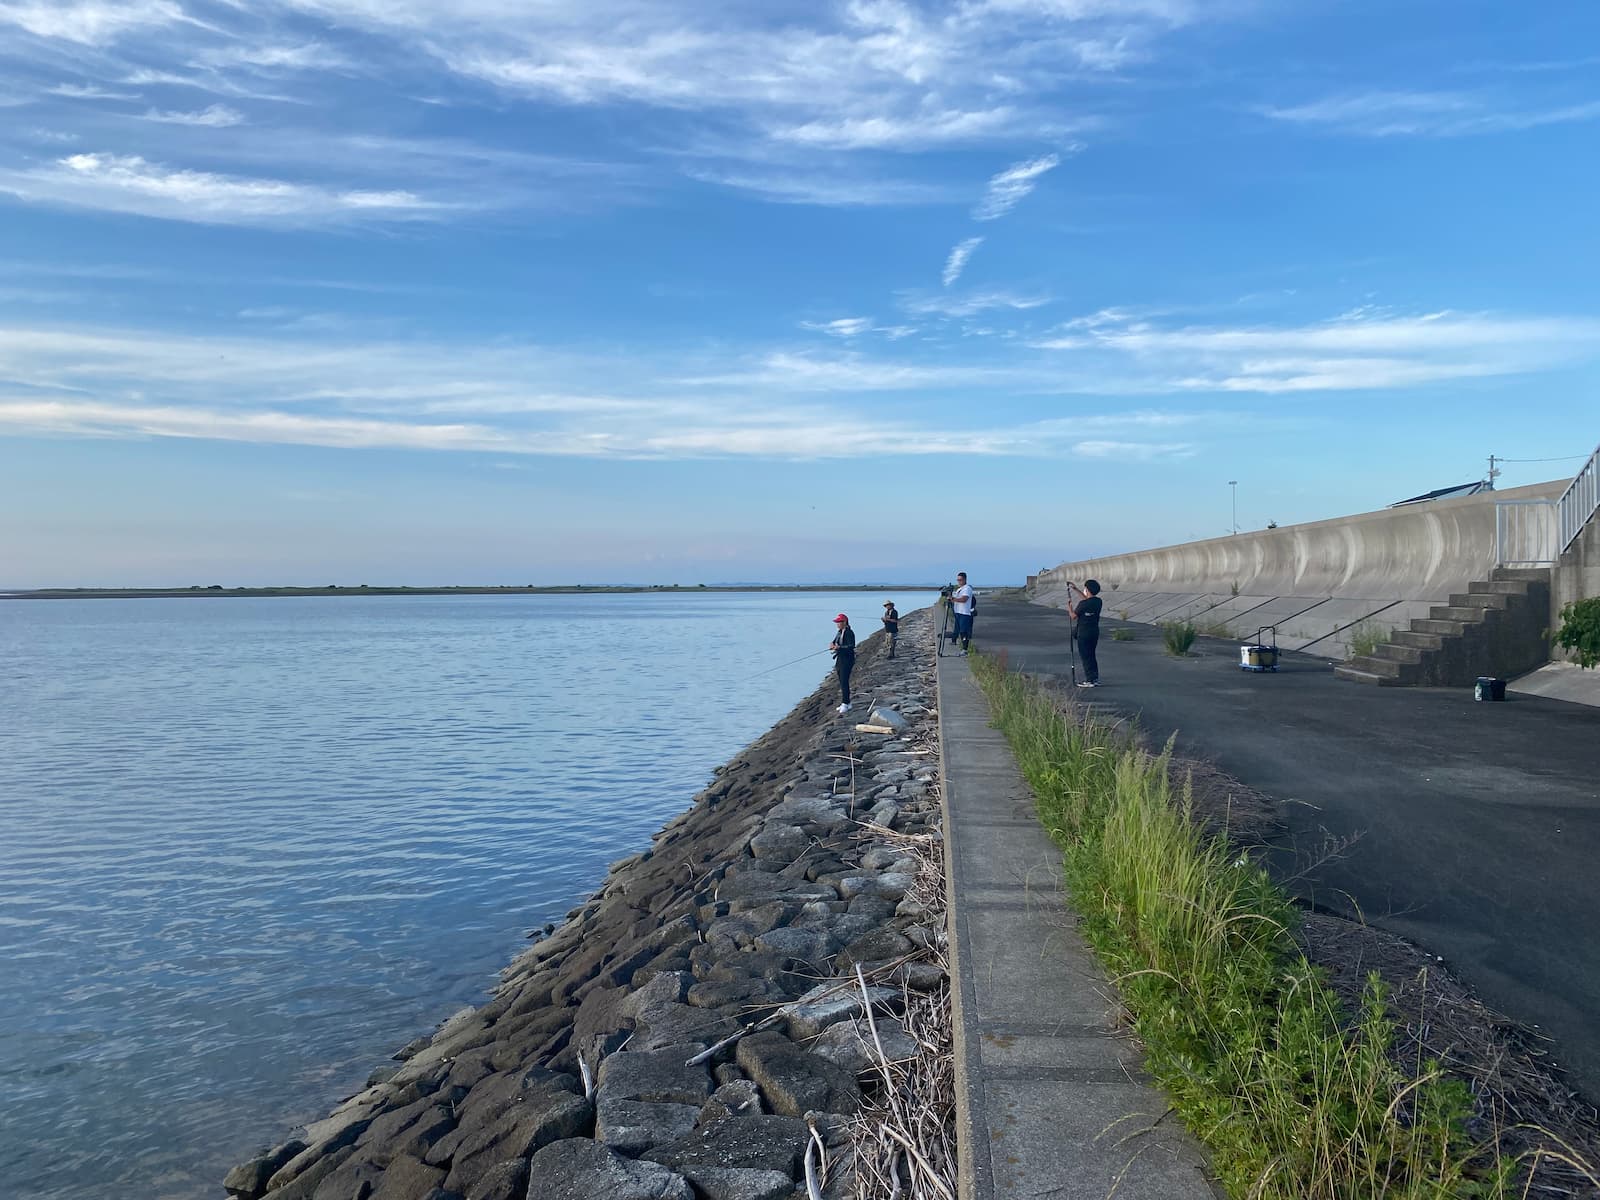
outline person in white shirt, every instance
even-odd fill
[[[975,606],[975,599],[973,590],[968,583],[966,572],[958,572],[956,579],[957,586],[952,595],[955,628],[952,641],[961,640],[963,656],[969,652]]]

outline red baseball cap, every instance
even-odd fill
[[[834,623],[848,622],[848,618],[845,614],[841,613],[834,618]]]

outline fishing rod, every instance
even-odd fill
[[[1076,590],[1081,595],[1087,595],[1075,583],[1068,581],[1069,594],[1066,610],[1069,621],[1069,648],[1071,668],[1070,673],[1070,684],[1075,688],[1078,682],[1077,627],[1077,622],[1070,596],[1070,590]]]
[[[828,647],[802,656],[798,659],[771,667],[746,677],[746,680],[754,679],[790,666],[796,665],[820,654],[831,652],[832,647]]]

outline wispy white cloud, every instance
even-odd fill
[[[994,310],[1015,312],[1040,308],[1052,302],[1049,296],[1033,294],[1020,294],[1002,290],[989,290],[956,295],[931,294],[925,295],[912,293],[902,296],[901,304],[906,311],[916,314],[963,318]]]
[[[200,111],[159,111],[152,109],[143,114],[142,119],[158,123],[198,127],[225,128],[245,123],[245,116],[235,109],[216,103]]]
[[[46,94],[72,99],[129,101],[138,99],[139,95],[135,93],[114,91],[95,85],[89,85],[62,83],[46,89]]]
[[[1108,354],[1153,390],[1277,393],[1398,389],[1454,380],[1533,373],[1600,357],[1600,319],[1443,312],[1414,316],[1375,315],[1363,309],[1331,321],[1288,327],[1165,326],[1106,310],[1075,322],[1065,332],[1035,343],[1037,348],[1071,352],[1102,364]]]
[[[689,384],[821,393],[845,393],[955,388],[996,382],[1015,374],[999,367],[964,365],[930,365],[922,363],[876,359],[859,354],[826,356],[779,351],[763,356],[756,364],[726,373],[689,378]]]
[[[73,145],[81,140],[80,135],[73,132],[60,130],[40,128],[31,128],[22,133],[21,137],[30,142],[50,146],[60,146]]]
[[[267,91],[258,86],[252,86],[241,83],[220,71],[205,69],[186,71],[141,67],[133,70],[122,77],[121,82],[127,85],[139,87],[181,87],[237,99],[246,99],[288,104],[310,104],[314,101],[309,97],[293,95],[283,91]]]
[[[871,115],[812,121],[799,125],[776,128],[770,132],[779,140],[815,147],[844,150],[878,149],[895,150],[914,150],[945,145],[986,141],[1016,126],[1019,115],[1009,105],[978,111],[945,111],[909,116]]]
[[[848,339],[860,336],[873,330],[875,322],[869,316],[856,318],[840,318],[825,322],[802,322],[802,327],[813,331],[825,333],[837,337]]]
[[[1086,458],[1146,462],[1158,460],[1192,457],[1196,449],[1192,443],[1146,443],[1110,440],[1085,440],[1074,444],[1072,450],[1075,455]]]
[[[267,71],[300,71],[340,69],[351,65],[351,60],[345,53],[322,42],[311,41],[286,43],[236,43],[218,47],[209,47],[199,53],[196,61],[210,68],[246,67]]]
[[[890,341],[898,341],[918,333],[918,327],[906,324],[880,325],[872,317],[853,317],[818,322],[812,321],[803,321],[800,326],[807,330],[846,340],[852,340],[869,334],[876,335]]]
[[[1097,123],[1096,113],[1065,103],[1061,92],[1074,77],[1102,74],[1147,56],[1153,43],[1189,16],[1180,4],[1140,0],[972,0],[930,6],[897,0],[857,0],[797,9],[750,3],[641,3],[637,0],[513,4],[502,0],[393,0],[276,0],[340,30],[379,33],[390,43],[444,65],[460,82],[570,107],[632,106],[697,116],[690,142],[713,120],[741,162],[760,162],[763,147],[784,146],[817,154],[920,150],[957,145],[1014,145],[1019,137],[1059,139]],[[706,174],[782,201],[800,194],[796,187],[749,187],[754,172],[722,166]],[[665,122],[652,125],[652,136],[672,151],[684,148]]]
[[[1110,458],[1144,462],[1189,456],[1191,443],[1147,443],[1067,437],[1060,425],[957,429],[865,420],[844,414],[804,415],[780,422],[737,424],[679,420],[642,426],[635,417],[602,430],[563,429],[533,433],[468,422],[431,422],[318,415],[279,409],[247,410],[0,395],[0,431],[106,438],[176,438],[327,447],[355,450],[378,449],[595,458],[660,459],[751,458],[773,460],[836,459],[942,455]]]
[[[1443,91],[1394,91],[1380,90],[1332,96],[1300,105],[1262,109],[1263,114],[1278,121],[1331,129],[1340,132],[1370,137],[1425,136],[1455,137],[1520,131],[1541,126],[1600,119],[1600,99],[1575,103],[1532,106],[1470,93]]]
[[[11,0],[0,4],[0,25],[12,25],[41,38],[58,39],[90,46],[107,45],[128,33],[190,21],[181,6],[173,0]]]
[[[606,392],[562,387],[563,379],[592,379],[612,365],[531,347],[336,342],[323,339],[161,336],[141,330],[0,328],[0,430],[18,433],[125,438],[172,437],[303,445],[600,458],[837,458],[939,454],[1160,456],[1180,452],[1166,422],[1146,412],[972,427],[927,422],[920,401],[895,418],[882,403],[867,417],[854,406],[833,407],[798,398],[794,393],[910,390],[1007,381],[1006,370],[879,363],[854,355],[832,359],[777,353],[727,377],[691,380],[659,361],[640,365],[634,383]]]
[[[690,167],[685,174],[697,181],[747,192],[778,203],[842,208],[954,204],[957,198],[951,189],[943,185],[875,176],[832,176],[807,169],[784,171],[736,168]]]
[[[966,146],[1013,147],[1023,138],[1052,144],[1098,121],[1081,96],[1065,98],[1072,81],[1141,59],[1166,32],[1190,18],[1180,5],[1146,0],[968,0],[930,5],[894,0],[850,0],[798,9],[743,2],[567,0],[525,5],[503,0],[263,0],[255,5],[181,0],[0,0],[0,21],[57,43],[63,61],[104,76],[95,98],[134,99],[139,88],[150,91],[151,122],[223,127],[236,108],[173,103],[162,91],[190,87],[224,100],[322,105],[333,87],[381,90],[389,79],[405,80],[400,94],[495,105],[527,99],[553,105],[651,110],[622,157],[660,156],[693,178],[778,203],[847,207],[963,203],[947,184],[884,175],[880,155]],[[1035,185],[1043,159],[996,178],[979,214],[992,220]],[[259,174],[280,179],[319,179],[270,162],[260,135],[228,143],[229,155],[263,155]],[[153,140],[115,147],[117,154],[176,165],[167,146]],[[342,108],[342,125],[368,121],[386,106],[368,103]],[[85,145],[107,145],[89,113],[71,130],[89,133]],[[242,104],[255,128],[274,130],[274,114]],[[208,160],[206,170],[229,171],[232,163]]]
[[[984,239],[981,235],[963,240],[951,249],[944,265],[941,275],[941,280],[944,287],[948,288],[958,280],[975,250],[981,245]]]
[[[244,177],[162,167],[138,157],[99,153],[73,154],[39,169],[0,169],[0,191],[30,202],[57,204],[168,219],[220,224],[300,226],[367,221],[426,220],[443,216],[453,205],[421,197],[409,191],[345,189],[273,179]]]
[[[1060,154],[1052,153],[1014,164],[990,179],[984,196],[972,214],[976,220],[986,221],[997,219],[1007,213],[1034,190],[1040,177],[1057,167],[1061,161]]]

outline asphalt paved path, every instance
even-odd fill
[[[1554,1039],[1554,1057],[1590,1100],[1600,1099],[1600,709],[1530,696],[1512,696],[1504,703],[1475,703],[1469,689],[1378,688],[1336,680],[1327,659],[1284,653],[1279,673],[1246,673],[1238,667],[1238,643],[1201,638],[1189,660],[1164,655],[1159,629],[1134,624],[1134,641],[1114,642],[1109,633],[1124,623],[1106,619],[1098,649],[1103,687],[1081,693],[1087,701],[1137,718],[1158,742],[1176,731],[1180,752],[1207,760],[1284,804],[1290,845],[1309,851],[1331,835],[1360,838],[1339,859],[1323,864],[1296,890],[1326,908],[1347,913],[1357,904],[1368,921],[1410,939],[1440,957],[1490,1005]],[[1070,667],[1066,614],[1021,602],[988,600],[978,617],[974,640],[986,652],[1006,651],[1014,668],[1064,679]],[[1107,612],[1115,612],[1115,593],[1107,593]]]

